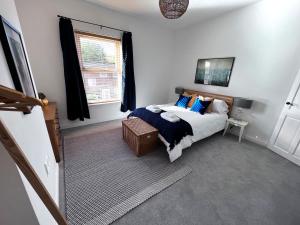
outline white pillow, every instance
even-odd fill
[[[212,111],[218,113],[227,114],[229,110],[228,111],[228,106],[226,102],[222,100],[218,99],[214,99],[212,107]]]

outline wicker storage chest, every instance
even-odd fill
[[[126,120],[122,121],[123,137],[123,138],[128,144],[130,148],[134,151],[137,156],[141,156],[146,154],[150,152],[155,149],[156,146],[158,141],[158,130],[144,121],[138,118],[133,118]]]

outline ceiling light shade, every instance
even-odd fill
[[[160,9],[163,16],[168,19],[176,19],[180,17],[185,13],[187,9],[189,4],[189,0],[160,0],[159,3]]]

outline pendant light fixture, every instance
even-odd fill
[[[189,4],[189,0],[159,0],[159,4],[161,12],[164,17],[168,19],[176,19],[180,17],[185,13],[187,9]]]

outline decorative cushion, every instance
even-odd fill
[[[193,105],[195,101],[198,97],[196,94],[192,94],[194,95],[191,95],[191,98],[188,104],[188,108],[189,106],[191,108]]]
[[[203,101],[198,98],[197,97],[193,105],[190,110],[196,112],[198,112],[203,115],[208,107],[210,105],[211,101]]]
[[[214,99],[212,106],[212,111],[215,112],[224,114],[228,113],[229,109],[228,111],[228,106],[226,102],[222,100],[218,99]]]
[[[190,101],[191,97],[182,95],[180,95],[180,96],[176,103],[175,102],[175,106],[181,107],[183,108],[187,108],[188,102]]]
[[[214,99],[212,99],[210,104],[209,105],[206,110],[206,113],[211,113],[213,111],[212,108]]]
[[[191,99],[189,102],[187,107],[191,108],[194,103],[196,99],[196,98],[200,97],[196,94],[189,94],[189,93],[185,91],[183,94],[184,96],[188,96],[192,98]]]
[[[202,100],[205,101],[211,101],[211,102],[207,108],[206,111],[206,113],[211,113],[212,111],[212,107],[214,99],[215,98],[207,97],[202,97]]]

